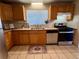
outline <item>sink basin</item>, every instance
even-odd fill
[[[45,28],[47,30],[52,30],[53,29],[53,30],[58,28]]]
[[[44,30],[46,28],[31,28],[31,30]]]

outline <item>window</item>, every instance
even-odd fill
[[[27,10],[27,21],[29,24],[30,25],[41,24],[45,24],[45,20],[49,19],[48,18],[48,10]]]

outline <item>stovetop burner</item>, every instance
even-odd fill
[[[73,28],[67,27],[55,27],[59,29],[59,31],[73,31]]]

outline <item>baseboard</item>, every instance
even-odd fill
[[[58,45],[58,43],[48,43],[45,45]]]

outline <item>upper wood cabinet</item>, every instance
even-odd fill
[[[50,19],[55,20],[57,17],[57,13],[60,12],[70,12],[72,15],[72,19],[74,14],[74,9],[75,5],[74,4],[70,4],[66,3],[68,4],[54,4],[49,6],[49,19],[52,20]],[[71,19],[70,18],[70,20],[71,20]]]
[[[1,3],[0,5],[1,11],[1,19],[4,21],[12,20],[13,18],[12,9],[11,5]]]
[[[25,12],[24,5],[19,5],[15,4],[17,5],[12,5],[13,15],[13,19],[17,21],[21,20],[21,21],[25,20]]]

